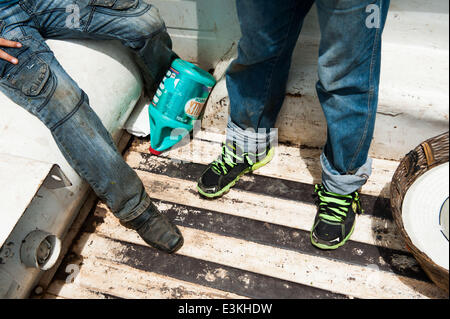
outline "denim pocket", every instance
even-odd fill
[[[29,59],[21,64],[20,68],[13,74],[8,77],[8,81],[10,85],[19,90],[25,95],[30,97],[34,97],[39,95],[47,82],[50,76],[50,67],[45,61],[38,57],[34,57]]]
[[[91,0],[89,4],[89,5],[94,6],[109,8],[115,10],[125,10],[138,7],[139,1],[140,0]]]
[[[19,60],[19,65],[14,65],[6,62],[3,68],[0,67],[0,77],[4,79],[7,85],[29,97],[35,97],[39,95],[48,81],[51,75],[50,65],[39,55],[52,52],[44,42],[36,40],[29,36],[18,39],[11,39],[22,43],[22,48],[11,50],[10,54],[17,57]]]

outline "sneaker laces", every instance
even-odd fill
[[[357,192],[347,195],[341,195],[334,193],[326,191],[323,185],[315,185],[315,192],[318,196],[319,216],[321,218],[328,221],[341,223],[346,219],[349,208],[353,209],[357,213],[363,213],[362,212],[359,196]]]
[[[221,175],[225,175],[233,168],[239,163],[244,163],[244,157],[247,155],[243,153],[243,157],[239,157],[236,153],[236,147],[227,143],[222,143],[222,152],[218,159],[217,159],[211,164],[213,169],[217,174]]]
[[[242,157],[237,155],[237,149],[241,150],[234,142],[232,146],[230,143],[222,143],[222,152],[218,159],[217,159],[211,164],[213,169],[216,173],[220,175],[224,174],[225,175],[233,168],[238,164],[246,162],[249,166],[253,166],[257,162],[259,158],[264,158],[267,153],[267,149],[258,154],[248,152],[242,153]]]

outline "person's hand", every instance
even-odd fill
[[[18,59],[10,55],[1,49],[3,47],[18,48],[22,47],[22,44],[18,42],[12,41],[7,40],[3,38],[0,38],[0,59],[7,61],[13,64],[18,64]]]

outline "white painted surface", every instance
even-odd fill
[[[32,196],[28,199],[31,203],[22,218],[8,238],[5,245],[9,244],[7,257],[5,254],[6,249],[0,251],[0,256],[4,263],[0,267],[3,273],[9,273],[10,278],[20,284],[10,291],[8,297],[25,297],[42,274],[39,270],[27,269],[20,263],[19,254],[20,243],[30,231],[38,228],[62,238],[75,217],[85,198],[89,187],[68,164],[59,150],[48,129],[36,118],[0,93],[0,103],[2,110],[0,121],[0,153],[6,153],[12,156],[24,157],[53,164],[58,164],[72,183],[70,187],[51,190],[42,188],[32,202]],[[131,54],[116,42],[77,41],[73,42],[59,41],[48,41],[56,56],[65,69],[88,95],[92,107],[116,141],[120,138],[123,126],[141,94],[142,84],[138,70],[131,58]],[[26,182],[23,177],[9,180],[10,187],[16,189]],[[18,162],[10,169],[23,170],[22,165]],[[2,183],[0,190],[2,193],[6,186]]]
[[[197,62],[206,70],[215,67],[225,53],[230,50],[232,43],[240,37],[240,30],[237,18],[234,0],[146,0],[159,8],[162,17],[166,23],[169,32],[173,40],[174,50],[184,59]]]
[[[374,157],[398,160],[413,148],[424,140],[448,130],[449,41],[449,2],[445,0],[392,0],[389,16],[384,35],[382,69],[379,108],[374,139],[370,153]],[[174,41],[174,48],[183,58],[197,62],[205,69],[216,67],[216,75],[219,79],[230,62],[230,49],[235,50],[240,31],[235,9],[235,1],[207,0],[184,0],[158,1],[151,1],[160,8]],[[324,144],[326,136],[326,128],[323,114],[315,93],[315,83],[317,79],[317,54],[320,34],[314,7],[306,19],[302,34],[294,54],[292,67],[287,90],[288,94],[277,123],[280,140],[297,144],[320,147]],[[206,111],[203,126],[208,129],[223,133],[228,115],[227,93],[224,81],[220,81],[213,92]],[[224,55],[228,56],[218,68],[217,63]]]
[[[27,207],[47,176],[54,164],[42,162],[5,154],[0,154],[0,221],[0,247],[1,247],[21,217]],[[15,180],[21,182],[14,182]]]

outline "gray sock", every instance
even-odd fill
[[[227,127],[227,138],[226,136],[227,143],[235,144],[245,153],[262,155],[258,157],[260,158],[251,159],[255,161],[260,160],[264,158],[266,153],[270,148],[275,147],[278,141],[278,130],[274,128],[272,129],[260,129],[256,133],[254,129],[248,129],[244,130],[234,123],[229,119]]]

